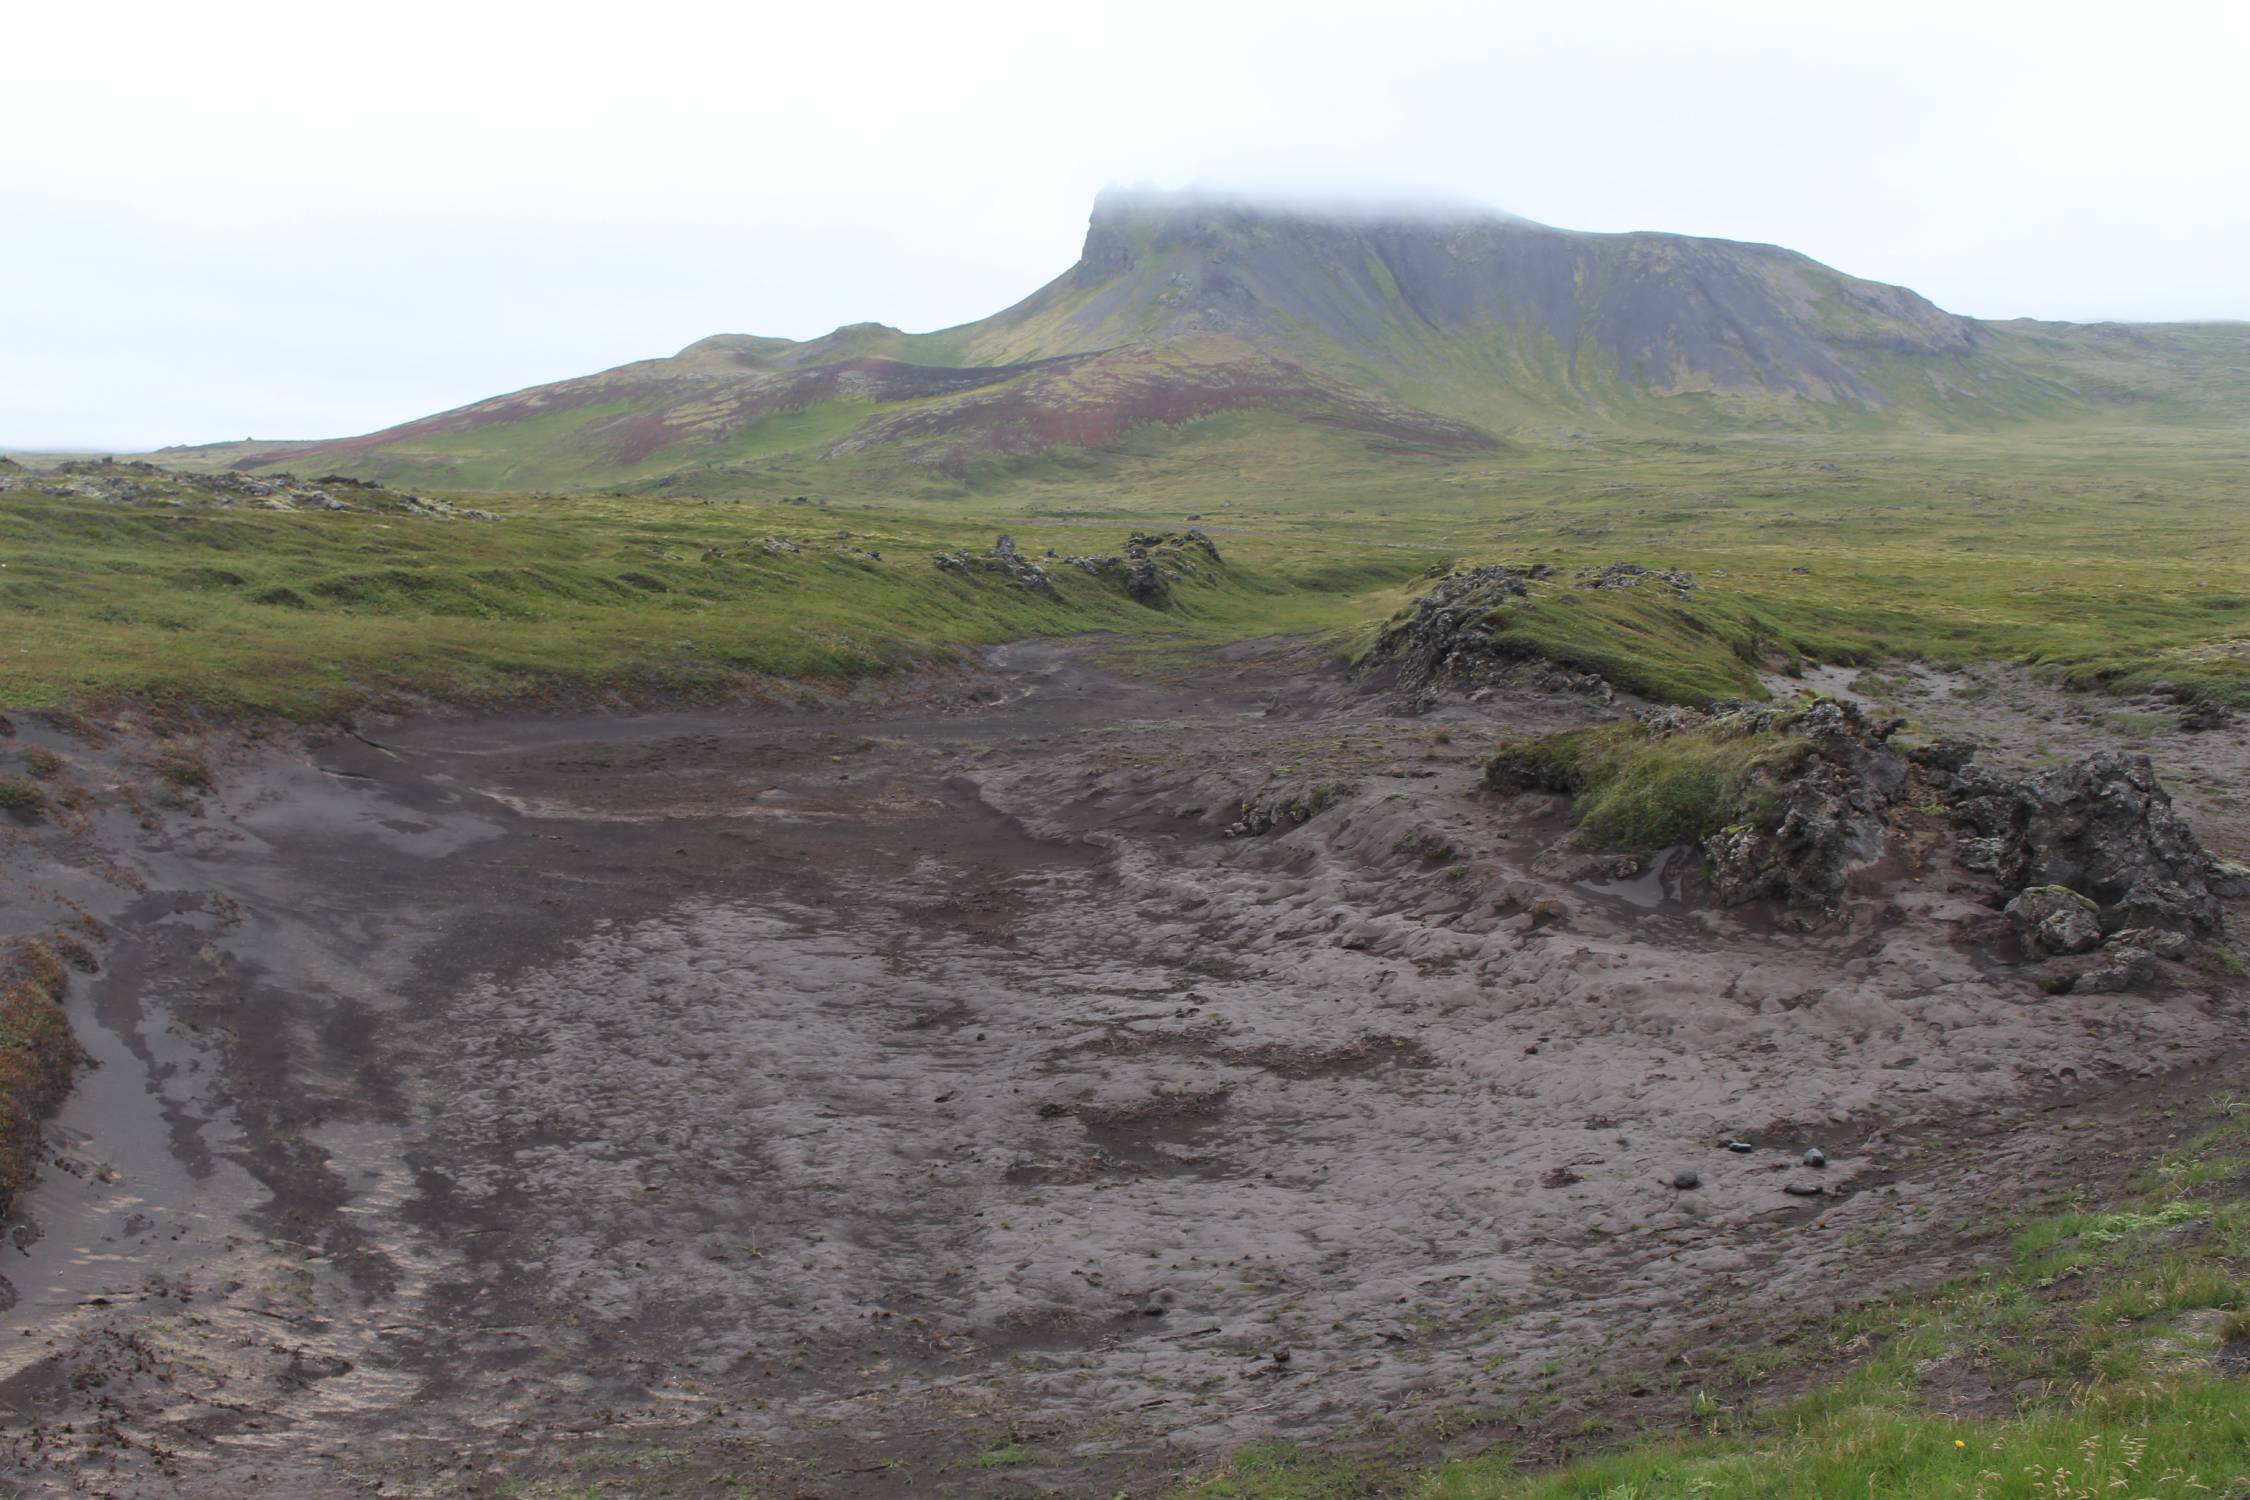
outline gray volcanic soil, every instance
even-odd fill
[[[15,931],[74,899],[116,931],[105,975],[73,992],[74,1021],[98,1059],[52,1131],[54,1161],[18,1205],[0,1347],[1,1492],[216,1496],[583,1490],[801,1495],[1148,1493],[1254,1439],[1561,1451],[1586,1423],[1679,1422],[1691,1391],[1729,1381],[1728,1352],[1794,1336],[1841,1304],[1958,1269],[2001,1213],[2054,1186],[2098,1187],[2161,1150],[2164,1104],[2239,1077],[2250,1026],[2240,985],[2179,964],[2133,996],[2045,996],[2010,961],[1983,882],[1919,839],[1826,924],[1703,909],[1662,867],[1625,879],[1569,845],[1556,798],[1495,799],[1473,785],[1492,731],[1553,727],[1600,713],[1568,698],[1513,697],[1410,720],[1289,658],[1237,651],[1173,685],[1110,675],[1085,646],[1000,650],[986,676],[901,703],[670,714],[413,720],[315,743],[238,747],[207,802],[135,821],[119,803],[74,837],[8,847],[0,916]],[[128,777],[131,747],[25,726],[90,776]],[[1246,807],[1282,810],[1273,829],[1228,837]]]

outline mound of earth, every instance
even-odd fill
[[[1695,799],[1699,846],[1713,894],[1722,906],[1769,898],[1787,904],[1829,903],[1843,893],[1852,874],[1875,864],[1885,854],[1887,817],[1908,787],[1909,763],[1888,743],[1899,723],[1874,724],[1854,703],[1816,698],[1785,705],[1731,704],[1708,710],[1678,708],[1650,711],[1597,730],[1503,745],[1486,766],[1485,785],[1502,792],[1545,791],[1584,797],[1613,783],[1638,782],[1654,799]]]
[[[374,482],[331,473],[309,481],[288,473],[189,472],[162,467],[144,460],[70,460],[36,473],[11,465],[0,472],[0,492],[25,491],[58,497],[165,506],[423,515],[443,518],[490,521],[502,519],[494,513],[392,489]]]
[[[1117,585],[1134,602],[1158,610],[1175,604],[1174,584],[1191,581],[1211,582],[1223,561],[1215,543],[1201,531],[1192,528],[1182,533],[1130,533],[1122,556],[1103,554],[1063,556],[1049,548],[1045,559]],[[982,555],[958,548],[933,554],[933,565],[940,571],[967,577],[982,575],[1006,578],[1027,591],[1053,598],[1055,591],[1047,566],[1022,554],[1012,537],[1004,534]]]
[[[1517,566],[1494,564],[1457,571],[1442,567],[1430,571],[1435,583],[1385,626],[1361,663],[1366,673],[1384,672],[1400,694],[1429,707],[1442,689],[1473,693],[1504,685],[1531,685],[1582,694],[1604,703],[1614,701],[1614,688],[1598,674],[1546,659],[1536,648],[1504,635],[1500,610],[1509,602],[1529,598],[1532,583],[1554,579],[1555,570],[1544,564]],[[1611,576],[1639,578],[1634,574],[1586,574],[1586,586],[1606,587]]]

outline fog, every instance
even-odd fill
[[[1125,10],[1024,5],[783,7],[399,4],[378,11],[220,2],[205,6],[37,7],[12,17],[0,200],[0,446],[115,447],[361,432],[498,392],[666,352],[716,331],[811,336],[850,320],[936,328],[992,313],[1071,264],[1095,193],[1112,184],[1191,185],[1301,204],[1495,208],[1574,230],[1658,229],[1782,243],[1857,274],[1910,285],[1955,312],[2090,320],[2250,317],[2250,132],[2234,80],[2250,21],[2226,6],[1611,4],[1594,16],[1484,4],[1143,4]]]

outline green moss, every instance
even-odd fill
[[[999,1469],[1017,1467],[1036,1462],[1036,1453],[1028,1446],[1018,1442],[1011,1443],[980,1453],[975,1460],[976,1467],[983,1469]]]
[[[47,944],[19,938],[0,952],[0,1214],[33,1167],[42,1118],[58,1103],[84,1056],[58,1003],[68,988],[68,971]]]
[[[9,813],[24,817],[36,817],[44,815],[48,806],[48,800],[43,790],[26,777],[0,777],[0,813]]]

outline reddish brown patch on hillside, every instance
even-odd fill
[[[869,355],[791,371],[720,371],[676,361],[649,361],[579,380],[517,392],[373,433],[311,447],[246,455],[234,467],[246,470],[282,463],[335,465],[382,455],[413,459],[418,444],[598,408],[623,408],[579,426],[568,439],[593,461],[631,469],[671,450],[720,445],[763,417],[835,401],[862,401],[875,408],[870,420],[832,449],[838,453],[897,443],[919,461],[949,470],[978,455],[1028,456],[1058,445],[1097,447],[1151,422],[1176,425],[1232,410],[1293,413],[1314,424],[1360,432],[1398,448],[1476,451],[1495,446],[1485,434],[1457,422],[1383,402],[1285,362],[1255,356],[1200,362],[1167,357],[1164,350],[1128,349],[1030,363],[972,368],[921,366]],[[882,412],[907,402],[932,404]]]
[[[1231,411],[1270,411],[1296,415],[1315,424],[1360,432],[1400,447],[1481,452],[1497,445],[1475,428],[1412,409],[1385,405],[1371,396],[1326,382],[1287,362],[1256,358],[1198,364],[1153,363],[1144,352],[1129,350],[1052,363],[1001,389],[941,406],[877,417],[835,447],[842,452],[885,443],[900,443],[922,461],[947,470],[976,455],[1030,455],[1058,445],[1100,446],[1150,422],[1176,425]]]

